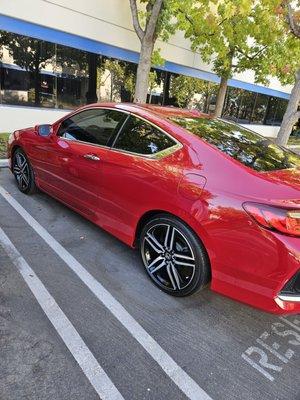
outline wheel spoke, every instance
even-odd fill
[[[14,165],[14,172],[15,174],[19,174],[21,171],[19,166],[18,165]]]
[[[24,174],[22,175],[23,181],[24,182],[27,187],[29,183],[29,181],[26,175]]]
[[[17,164],[21,170],[22,166],[22,165],[24,161],[24,159],[22,162],[22,158],[20,154],[17,154],[16,159]]]
[[[174,264],[171,264],[171,269],[175,279],[177,286],[178,289],[182,288],[181,287],[180,281],[181,279],[179,274]]]
[[[27,163],[25,159],[24,162],[23,161],[21,168],[20,166],[21,172],[24,172],[27,167]]]
[[[165,259],[161,256],[159,256],[153,260],[148,266],[148,269],[152,268],[158,261],[164,260]]]
[[[194,261],[194,257],[187,256],[182,254],[175,253],[174,256],[176,258],[180,258],[185,260]]]
[[[167,272],[172,285],[174,290],[178,289],[177,288],[175,281],[172,275],[171,269],[171,265],[169,264],[166,269],[167,269]]]
[[[175,228],[168,225],[167,228],[166,234],[165,236],[164,245],[167,249],[172,250],[173,248],[174,240]]]
[[[23,189],[26,185],[26,181],[25,183],[24,176],[22,175],[20,175],[20,184]]]
[[[154,273],[163,267],[166,266],[166,263],[164,259],[160,264],[151,271],[150,271],[152,275]]]
[[[145,238],[145,239],[156,253],[160,254],[161,253],[164,251],[163,247],[154,236],[154,235],[148,232],[146,237]]]
[[[174,263],[177,265],[182,266],[186,266],[190,267],[195,268],[195,264],[193,263],[188,263],[175,260],[174,259]]]

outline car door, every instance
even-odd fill
[[[155,203],[161,205],[172,196],[177,185],[175,176],[167,167],[164,161],[166,155],[170,155],[182,146],[177,141],[150,123],[135,116],[131,115],[123,126],[108,153],[103,165],[103,178],[101,194],[101,203],[102,219],[106,229],[127,242],[131,236],[137,218],[143,210],[152,207]]]
[[[39,175],[42,181],[40,185],[52,194],[87,216],[94,219],[98,219],[99,199],[103,175],[102,166],[107,154],[111,141],[128,116],[124,113],[110,109],[106,109],[98,107],[84,110],[64,119],[56,129],[52,136],[47,147],[47,162],[43,171]]]

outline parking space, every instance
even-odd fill
[[[11,198],[19,203],[12,205],[0,194],[0,225],[7,236],[41,281],[124,399],[184,399],[188,398],[221,400],[230,399],[300,400],[300,317],[293,316],[283,319],[251,308],[206,290],[187,298],[174,298],[165,294],[153,285],[145,273],[137,253],[94,225],[43,193],[26,197],[18,191],[9,170],[0,169],[0,185]],[[0,245],[0,282],[1,356],[0,398],[19,399],[25,398],[36,399],[88,399],[99,398],[95,390],[37,301],[8,256]],[[29,213],[31,220],[26,221],[17,204]],[[32,223],[33,219],[47,232],[47,237]],[[108,393],[108,399],[115,398]]]

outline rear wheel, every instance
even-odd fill
[[[33,170],[25,153],[22,149],[18,148],[13,154],[12,163],[12,171],[15,177],[19,190],[23,193],[27,194],[31,194],[35,192],[37,188],[36,188]]]
[[[140,250],[142,259],[147,272],[154,283],[164,291],[175,296],[187,296],[204,287],[210,281],[210,266],[207,254],[205,248],[196,235],[187,225],[175,217],[166,214],[162,214],[149,221],[144,227],[140,236]]]

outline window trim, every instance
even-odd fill
[[[110,148],[110,150],[134,156],[138,156],[143,158],[152,159],[159,159],[171,154],[178,150],[184,146],[178,140],[161,128],[154,123],[136,113],[130,112],[128,116],[122,125],[115,138]],[[115,148],[115,144],[123,130],[128,120],[131,116],[135,117],[147,123],[155,128],[168,137],[173,141],[174,141],[174,145],[158,152],[152,154],[148,154],[138,153],[126,150]]]

